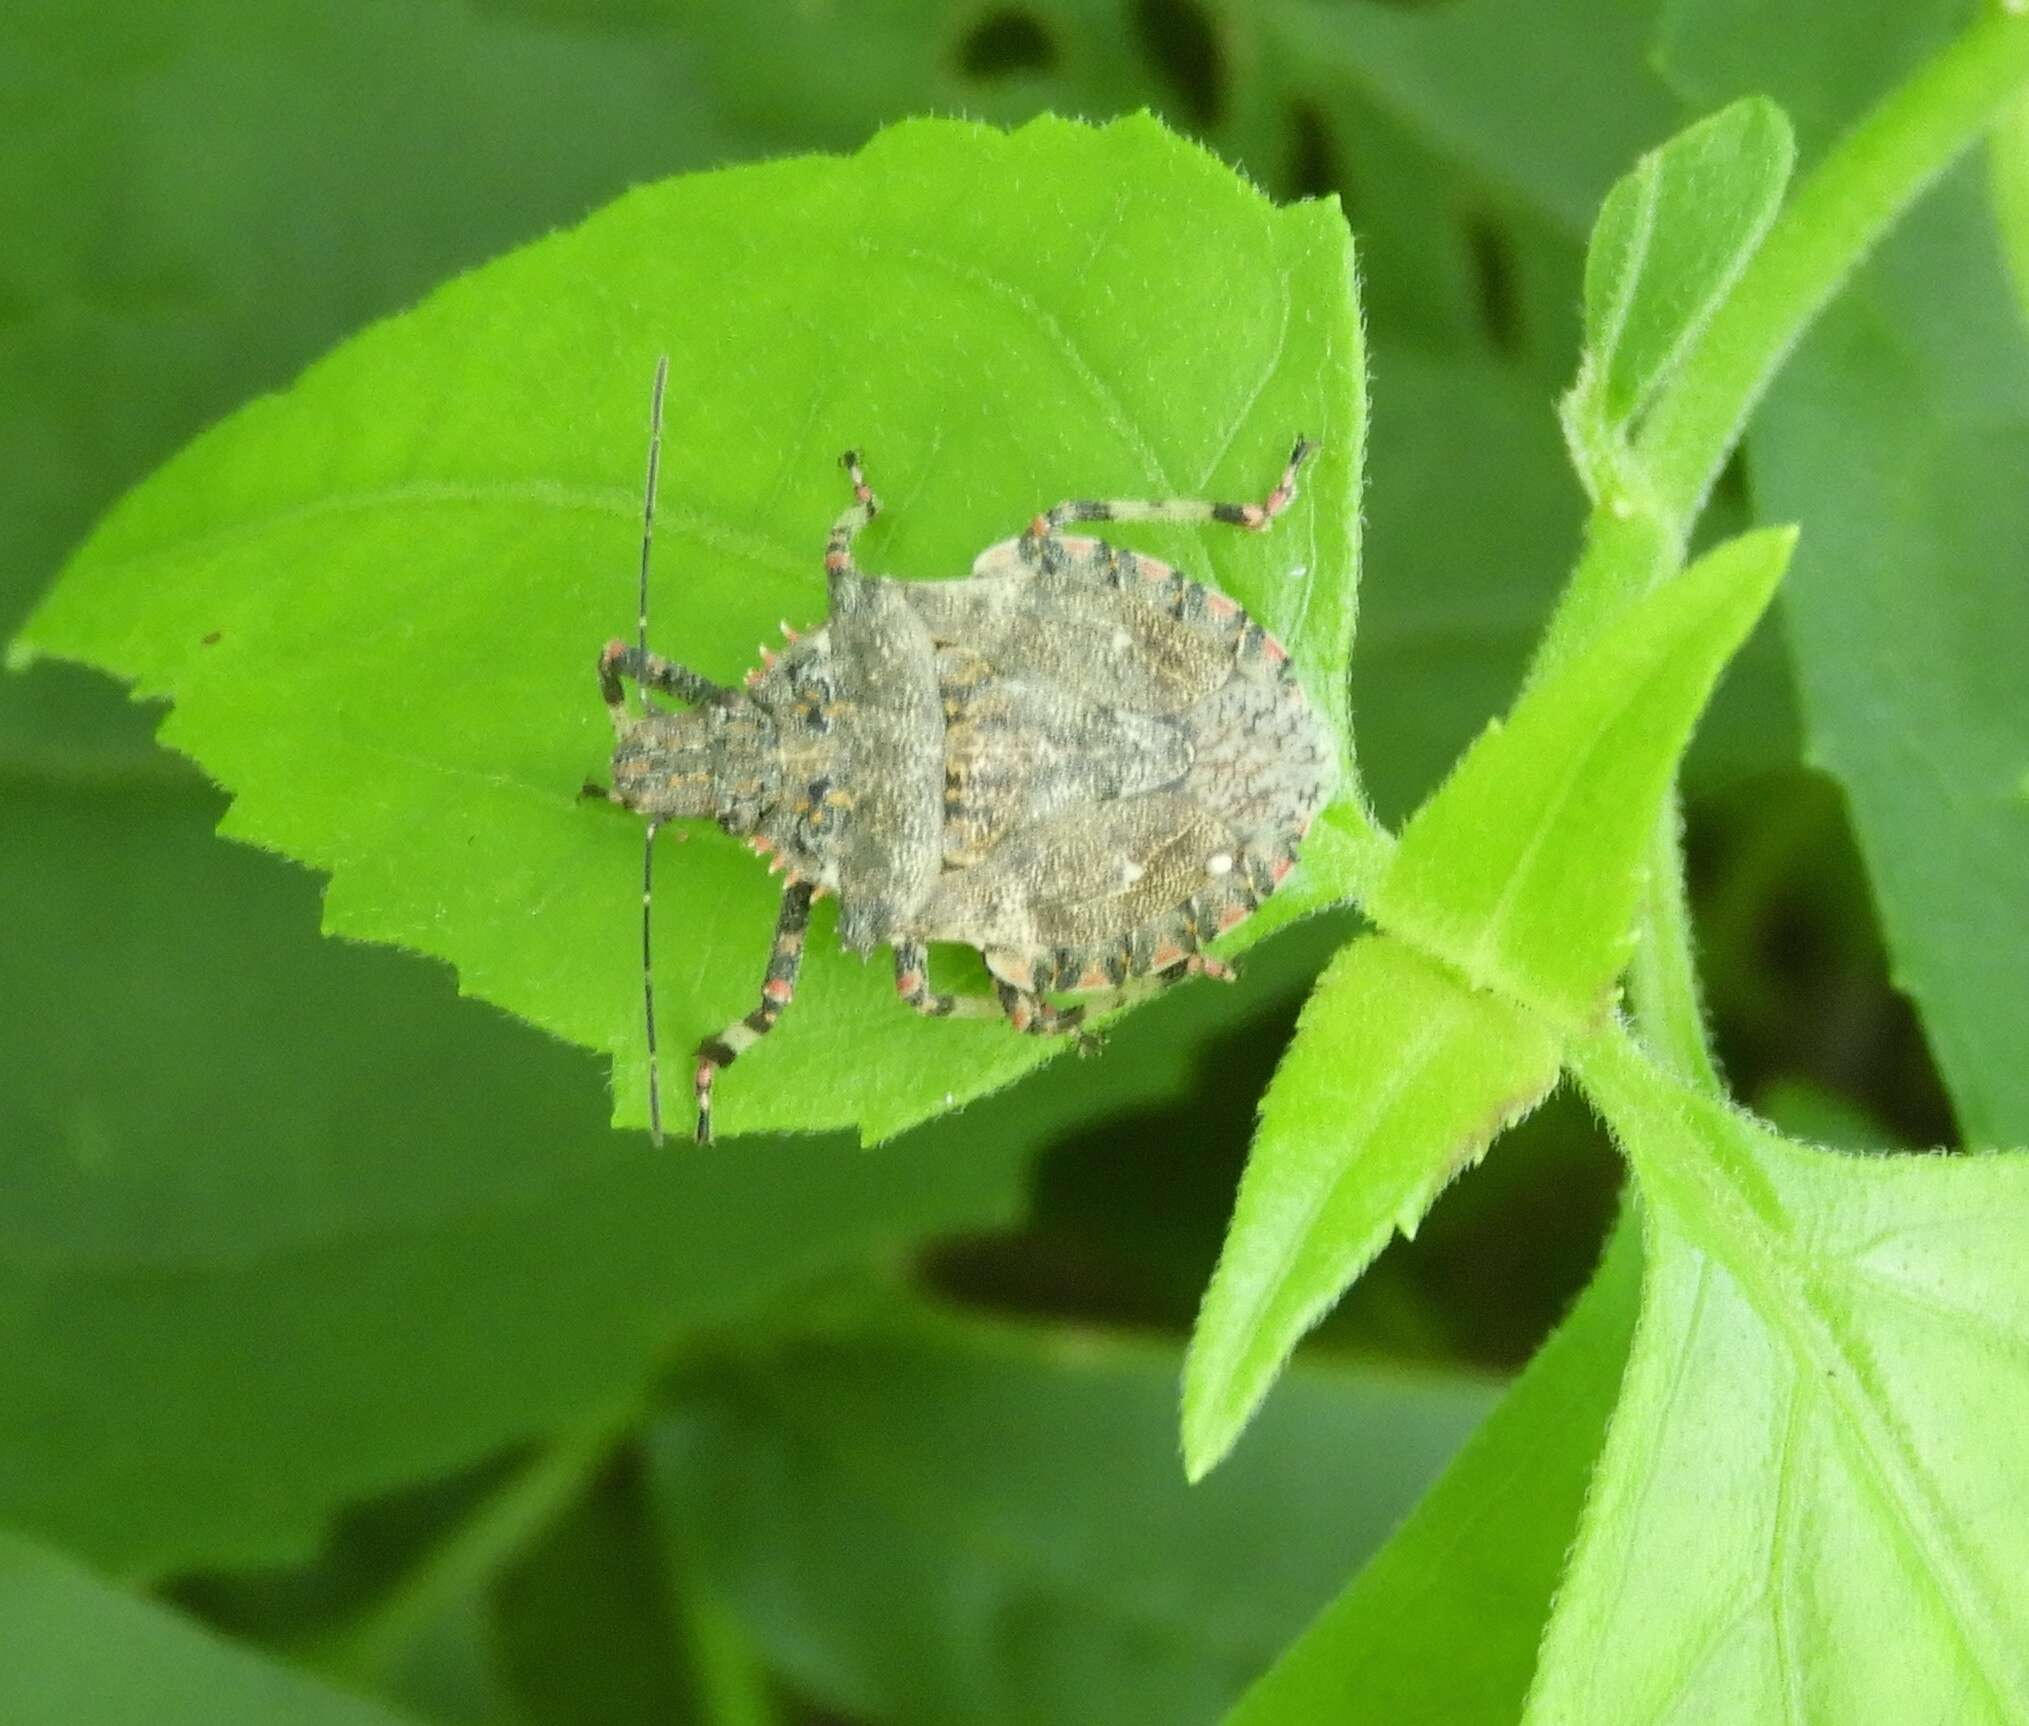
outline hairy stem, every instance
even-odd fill
[[[2029,15],[1993,14],[1965,31],[1865,116],[1804,180],[1730,297],[1721,305],[1639,434],[1636,448],[1663,523],[1681,544],[1751,413],[1782,364],[1835,291],[1925,189],[1994,123],[2029,76]]]
[[[1634,441],[1636,486],[1602,499],[1588,523],[1585,548],[1530,672],[1534,680],[1586,639],[1619,607],[1682,568],[1690,535],[1714,481],[1777,372],[1834,293],[1921,193],[2002,114],[2029,78],[2029,16],[1996,11],[1970,27],[1855,125],[1805,180],[1650,412]],[[1644,1039],[1669,1065],[1701,1085],[1718,1087],[1698,1002],[1674,801],[1650,848],[1650,882],[1641,914],[1630,994]]]
[[[1649,844],[1646,862],[1647,879],[1638,913],[1639,940],[1629,974],[1629,998],[1634,1017],[1655,1055],[1676,1074],[1716,1094],[1723,1088],[1710,1050],[1698,984],[1693,941],[1681,859],[1681,819],[1678,798],[1668,797]]]

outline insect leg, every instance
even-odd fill
[[[1101,1017],[1123,1006],[1142,1003],[1196,976],[1205,976],[1228,982],[1237,981],[1237,972],[1230,966],[1208,956],[1194,954],[1167,969],[1123,985],[1085,995],[1079,1004],[1079,1010],[1091,1017]]]
[[[1295,496],[1297,474],[1318,447],[1311,440],[1299,438],[1277,483],[1263,501],[1239,503],[1189,499],[1151,500],[1067,500],[1033,519],[1027,537],[1042,538],[1071,523],[1113,521],[1217,522],[1262,532]]]
[[[1082,1029],[1087,1010],[1082,1006],[1057,1007],[1042,996],[1001,980],[995,984],[1001,1010],[1015,1030],[1031,1035],[1077,1035],[1083,1042],[1088,1036]]]
[[[853,491],[853,501],[834,523],[827,540],[824,563],[827,574],[853,573],[852,544],[859,533],[880,511],[881,503],[865,482],[857,451],[849,450],[840,456],[840,465],[849,476]]]
[[[921,942],[899,942],[894,947],[896,989],[902,1000],[920,1014],[933,1017],[978,1017],[993,1016],[1003,1011],[998,1001],[991,997],[940,993],[929,989],[928,950]]]
[[[598,657],[598,676],[602,696],[612,716],[616,732],[624,735],[634,721],[627,709],[621,680],[632,681],[643,688],[671,695],[693,704],[729,697],[730,691],[684,666],[615,640],[605,644]]]
[[[1088,946],[1054,949],[1036,967],[1038,986],[1081,995],[1080,1008],[1089,1017],[1100,1017],[1124,1005],[1144,1001],[1198,975],[1232,982],[1237,974],[1226,964],[1183,943],[1195,938],[1184,931],[1183,919],[1153,935],[1145,930],[1123,940],[1114,950],[1102,952]]]
[[[695,1084],[697,1111],[696,1140],[701,1144],[712,1140],[711,1101],[713,1081],[718,1070],[728,1066],[770,1030],[793,997],[801,967],[805,937],[814,891],[813,883],[799,882],[784,892],[758,1008],[698,1045]]]

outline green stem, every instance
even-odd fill
[[[743,1624],[712,1587],[701,1566],[685,1550],[670,1549],[668,1592],[682,1633],[688,1668],[696,1688],[699,1718],[711,1726],[779,1726],[782,1718],[767,1671]]]
[[[1672,1227],[1739,1276],[1753,1277],[1765,1269],[1788,1235],[1781,1202],[1767,1175],[1728,1124],[1740,1119],[1722,1099],[1688,1095],[1623,1021],[1611,1016],[1567,1051],[1571,1072],[1628,1157],[1644,1193],[1670,1218]]]
[[[1752,411],[1791,351],[1832,295],[1921,193],[1992,125],[2029,75],[2029,15],[1991,15],[1969,28],[1866,115],[1805,179],[1735,288],[1713,317],[1644,425],[1635,445],[1663,522],[1681,545]]]
[[[494,1576],[567,1507],[611,1451],[626,1422],[600,1421],[542,1451],[486,1499],[370,1610],[319,1651],[315,1663],[346,1680],[371,1689],[396,1668],[434,1620]]]
[[[1547,632],[1532,678],[1587,638],[1605,617],[1656,581],[1675,573],[1711,485],[1738,443],[1753,409],[1823,306],[1919,195],[1999,117],[2029,78],[2029,15],[1991,15],[1967,30],[1862,119],[1802,182],[1732,292],[1714,314],[1637,433],[1632,471],[1640,482],[1601,500],[1587,524],[1585,551]]]
[[[1530,665],[1527,681],[1533,687],[1592,637],[1622,605],[1682,565],[1682,552],[1664,532],[1655,514],[1616,496],[1596,508],[1588,519],[1581,557],[1565,588]]]
[[[1585,549],[1531,668],[1532,682],[1585,641],[1620,606],[1681,569],[1692,529],[1715,480],[1777,372],[1829,299],[1918,196],[2003,113],[2029,78],[2029,17],[2007,11],[1986,16],[1934,57],[1857,124],[1804,180],[1732,292],[1716,312],[1647,417],[1635,441],[1634,485],[1603,499],[1588,521]],[[1674,804],[1649,849],[1650,884],[1638,926],[1630,993],[1645,1040],[1667,1063],[1698,1084],[1719,1087],[1699,1008]]]
[[[1659,1059],[1679,1076],[1716,1095],[1723,1089],[1709,1046],[1695,963],[1695,953],[1681,859],[1681,818],[1677,797],[1667,797],[1648,849],[1644,895],[1638,915],[1639,938],[1629,976],[1629,997],[1634,1016]]]

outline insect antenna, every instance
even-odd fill
[[[642,881],[641,955],[642,959],[645,1038],[648,1072],[649,1123],[652,1143],[659,1147],[662,1142],[659,1072],[652,962],[653,847],[659,824],[650,821],[645,830]],[[658,357],[651,397],[651,428],[645,485],[637,615],[638,646],[644,662],[647,654],[649,575],[661,440],[663,401],[669,360],[666,354]]]
[[[658,827],[652,821],[647,827],[644,842],[642,904],[642,947],[644,1017],[648,1071],[648,1097],[651,1140],[658,1148],[662,1142],[658,1053],[652,975],[651,919],[653,846]]]
[[[637,644],[643,656],[647,653],[649,574],[661,444],[663,402],[669,359],[663,355],[658,358],[652,390],[650,415],[651,429],[645,485],[637,618]]]

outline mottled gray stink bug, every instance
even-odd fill
[[[830,615],[729,689],[647,651],[645,614],[666,361],[656,370],[644,521],[638,644],[608,643],[597,658],[598,682],[617,734],[608,797],[647,818],[649,852],[658,826],[677,817],[710,817],[784,871],[786,884],[757,1008],[697,1047],[697,1139],[710,1139],[713,1077],[774,1026],[795,992],[812,900],[836,892],[840,944],[862,956],[889,944],[900,998],[924,1015],[1001,1013],[1021,1033],[1070,1034],[1135,979],[1229,974],[1201,949],[1277,889],[1336,781],[1336,754],[1279,644],[1231,599],[1153,559],[1062,529],[1092,521],[1218,522],[1260,532],[1287,506],[1312,445],[1299,439],[1277,484],[1260,503],[1069,501],[1033,517],[1025,532],[980,552],[968,578],[911,583],[861,574],[853,562],[853,540],[881,508],[851,451],[842,458],[853,500],[831,529],[824,556]],[[975,946],[995,979],[996,998],[933,993],[927,972],[929,942]],[[653,1131],[660,1137],[645,857],[642,937]],[[686,702],[684,711],[630,713],[621,680]],[[1104,993],[1085,1005],[1056,1005],[1050,995]]]

